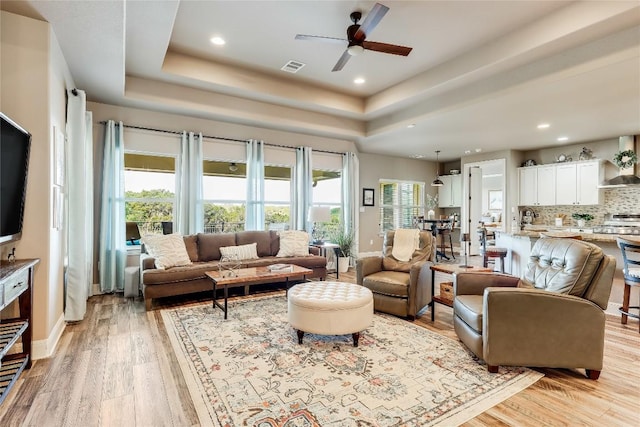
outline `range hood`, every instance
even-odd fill
[[[620,168],[618,176],[608,180],[599,185],[599,188],[614,188],[634,186],[640,186],[640,177],[637,176],[635,172],[636,164],[628,168]],[[619,150],[622,151],[631,150],[635,152],[635,141],[634,136],[621,136],[619,139]]]

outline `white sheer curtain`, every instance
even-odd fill
[[[341,193],[342,203],[342,221],[346,231],[353,231],[356,237],[353,252],[357,254],[358,252],[359,215],[357,211],[358,199],[359,177],[359,160],[355,153],[343,153],[343,159],[341,178],[342,176],[342,189]]]
[[[309,209],[312,204],[312,147],[296,147],[296,161],[295,170],[292,188],[292,212],[291,216],[292,222],[292,229],[297,230],[305,230],[310,231],[307,218]]]
[[[110,119],[105,126],[104,148],[102,182],[99,253],[99,265],[100,287],[102,292],[112,292],[124,289],[124,270],[127,256],[125,232],[124,179],[124,156],[123,127],[122,121],[117,124]]]
[[[177,202],[177,208],[175,218],[177,232],[184,235],[193,234],[204,231],[203,185],[202,187],[203,173],[202,134],[187,133],[183,132],[182,137],[179,161],[176,174]]]
[[[264,206],[264,145],[263,141],[249,140],[247,144],[247,188],[246,201],[245,230],[264,230],[265,221]]]
[[[67,249],[67,255],[68,263],[65,276],[65,307],[64,311],[65,321],[78,321],[84,318],[86,311],[86,302],[91,293],[93,278],[93,152],[92,112],[86,112],[86,96],[84,91],[76,90],[68,94],[66,133],[67,137],[66,176],[65,191],[68,200]]]

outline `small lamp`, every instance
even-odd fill
[[[322,239],[323,236],[319,235],[320,231],[317,226],[318,223],[325,223],[331,220],[330,208],[321,206],[314,206],[309,209],[308,220],[313,223],[312,237],[314,241],[314,243],[318,244],[323,242]]]
[[[127,244],[134,245],[137,243],[135,242],[141,238],[141,237],[138,225],[136,222],[126,222],[126,236]]]
[[[470,241],[470,233],[462,233],[461,236],[461,241],[464,246],[464,264],[458,266],[461,268],[473,268],[473,266],[467,264],[467,246]]]

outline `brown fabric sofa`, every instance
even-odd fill
[[[383,256],[367,257],[359,259],[356,264],[357,283],[370,289],[373,293],[375,310],[407,318],[413,320],[421,310],[432,302],[432,278],[430,268],[434,263],[436,250],[435,238],[431,232],[421,231],[419,249],[415,250],[410,261],[402,262],[393,258],[392,253],[395,231],[387,231],[384,238],[383,247]]]
[[[201,234],[184,236],[185,245],[192,265],[174,267],[163,270],[155,268],[155,259],[143,251],[141,255],[141,280],[146,309],[150,310],[152,306],[152,299],[212,290],[212,281],[205,276],[205,272],[217,269],[221,256],[219,247],[244,245],[256,242],[259,259],[241,260],[241,268],[264,266],[280,263],[287,263],[297,265],[314,270],[309,278],[326,279],[326,258],[320,256],[317,248],[310,248],[310,256],[290,257],[275,257],[280,248],[280,237],[276,231],[244,231],[235,233]],[[246,285],[245,294],[250,289]]]
[[[585,368],[588,378],[597,379],[602,368],[604,343],[605,315],[615,269],[615,258],[607,255],[596,245],[574,239],[544,238],[538,240],[532,249],[527,269],[521,278],[502,274],[482,273],[459,273],[454,286],[454,329],[461,341],[477,356],[485,361],[490,372],[498,372],[498,365],[561,368]]]

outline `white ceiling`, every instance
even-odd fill
[[[533,149],[557,145],[556,137],[569,136],[568,144],[612,138],[624,134],[640,134],[640,1],[382,1],[390,10],[366,40],[410,46],[414,48],[408,58],[369,51],[351,59],[340,73],[330,71],[346,47],[339,44],[294,40],[296,33],[344,38],[351,11],[362,10],[364,20],[374,1],[40,1],[16,2],[3,0],[0,8],[50,22],[77,84],[91,101],[165,111],[250,125],[356,141],[360,151],[410,157],[418,154],[434,160],[434,150],[441,150],[440,160],[460,158],[468,150]],[[279,69],[290,59],[307,64],[295,75]],[[224,47],[213,46],[208,39],[217,34],[228,40]],[[535,126],[542,121],[552,124],[548,130],[540,131]],[[354,77],[365,77],[366,83],[360,87],[353,84]]]

